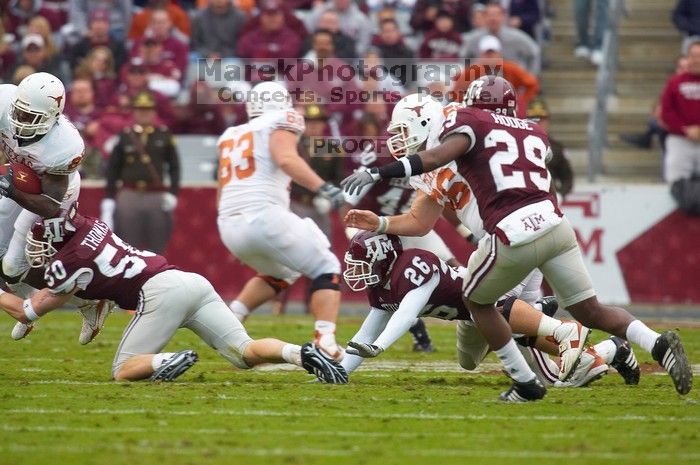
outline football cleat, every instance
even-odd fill
[[[78,308],[83,320],[79,338],[79,344],[84,345],[90,343],[99,333],[104,325],[106,318],[112,310],[113,306],[112,302],[107,300],[87,300]]]
[[[616,336],[611,336],[610,339],[616,344],[616,351],[613,359],[610,365],[623,377],[625,384],[632,385],[638,385],[640,378],[640,367],[633,351],[628,341],[625,340]]]
[[[554,383],[554,387],[584,387],[607,374],[609,368],[602,357],[600,357],[592,347],[590,347],[581,354],[580,363],[568,381],[564,382],[558,381]]]
[[[150,379],[152,381],[162,381],[167,382],[172,381],[181,375],[196,363],[198,359],[198,356],[196,352],[192,350],[183,350],[175,354],[170,358],[164,361],[161,365],[152,375]]]
[[[551,318],[556,313],[559,307],[557,299],[555,296],[545,296],[537,299],[536,304],[540,304],[543,313]]]
[[[34,328],[34,323],[25,324],[18,321],[14,326],[11,333],[11,337],[15,340],[19,340],[27,336]]]
[[[578,364],[590,332],[589,328],[582,326],[578,321],[568,321],[563,323],[555,329],[553,336],[556,342],[559,346],[559,354],[561,359],[560,366],[559,381],[566,381],[572,375]]]
[[[412,348],[413,352],[417,352],[430,353],[434,352],[435,350],[431,343],[424,344],[417,342],[415,342]]]
[[[666,331],[657,338],[651,352],[654,359],[668,372],[672,379],[677,393],[684,395],[689,393],[692,387],[692,370],[679,336],[675,331]]]
[[[500,394],[499,399],[504,402],[511,402],[516,403],[540,400],[546,395],[546,388],[536,376],[533,380],[526,383],[521,383],[514,380],[513,383],[509,390]]]
[[[333,358],[329,356],[323,351],[318,348],[313,344],[309,342],[302,346],[301,353],[302,367],[307,370],[310,374],[314,374],[319,380],[331,384],[346,384],[348,381],[348,375],[344,368]]]
[[[337,344],[336,339],[334,333],[321,335],[317,330],[315,333],[314,345],[322,351],[327,355],[331,357],[336,361],[341,362],[345,354],[345,350]]]
[[[414,344],[413,345],[413,352],[433,352],[434,350],[426,326],[422,319],[418,318],[414,324],[409,330],[413,337]]]

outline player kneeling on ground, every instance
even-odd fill
[[[460,294],[467,269],[450,267],[431,252],[418,249],[403,249],[399,236],[363,231],[354,236],[345,257],[346,268],[343,275],[348,286],[355,291],[367,290],[371,310],[363,325],[350,342],[342,366],[349,372],[355,371],[365,357],[376,357],[407,332],[416,317],[432,316],[443,320],[472,320]],[[530,344],[548,353],[565,357],[574,352],[568,348],[579,345],[577,322],[557,320],[535,309],[523,301],[510,298],[500,308],[514,332],[532,336]],[[482,336],[477,342],[467,338],[465,331],[457,331],[460,366],[472,370],[479,365],[488,352],[488,345]],[[607,373],[607,364],[591,349],[574,373],[569,385],[582,386]],[[532,363],[533,369],[545,383],[552,383],[556,378],[557,367],[545,367]]]
[[[85,298],[114,300],[121,308],[136,308],[136,313],[124,332],[112,368],[112,377],[117,380],[136,380],[145,379],[171,381],[189,369],[199,357],[192,349],[173,353],[160,352],[180,327],[190,329],[236,367],[245,369],[264,363],[294,363],[328,383],[346,383],[348,379],[345,370],[310,343],[300,346],[269,338],[257,340],[251,339],[242,325],[204,277],[176,269],[161,256],[151,252],[139,250],[124,242],[99,220],[79,215],[75,204],[59,217],[37,221],[27,236],[26,254],[31,266],[43,270],[46,286],[26,301],[10,293],[0,294],[0,305],[18,321],[28,323],[63,305],[75,294]]]

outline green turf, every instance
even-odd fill
[[[121,314],[111,316],[102,335],[88,347],[77,344],[80,320],[76,313],[59,313],[46,316],[37,330],[25,340],[16,343],[8,337],[13,321],[3,316],[0,325],[0,464],[78,465],[83,464],[137,465],[160,464],[414,464],[441,465],[445,464],[582,463],[590,464],[700,463],[700,397],[697,390],[682,398],[675,393],[667,376],[644,375],[639,386],[627,387],[615,373],[584,389],[550,390],[544,401],[525,405],[503,405],[495,399],[509,384],[497,373],[473,374],[456,371],[453,326],[442,324],[429,326],[439,352],[427,355],[410,353],[410,340],[405,338],[377,360],[385,363],[396,362],[396,368],[380,370],[368,363],[366,370],[355,374],[347,387],[307,383],[309,376],[300,371],[235,371],[187,330],[179,332],[169,349],[196,348],[201,361],[173,384],[115,383],[108,380],[112,356],[128,316]],[[300,343],[310,336],[310,318],[254,316],[247,325],[252,337],[274,336]],[[700,329],[681,329],[691,361],[700,362]],[[344,319],[338,337],[343,342],[357,329],[359,319]],[[649,354],[639,353],[640,361],[650,362]]]

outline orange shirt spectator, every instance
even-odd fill
[[[233,5],[239,10],[249,15],[251,14],[253,10],[256,6],[256,0],[233,0]],[[209,0],[196,0],[196,7],[198,10],[205,9],[209,4]]]
[[[538,79],[515,62],[503,60],[501,55],[500,42],[495,36],[486,35],[479,41],[480,62],[466,68],[454,79],[453,92],[457,101],[461,102],[470,83],[475,79],[487,74],[499,74],[510,82],[515,89],[523,105],[527,106],[532,99],[538,94],[540,88]]]
[[[151,21],[151,15],[154,9],[165,9],[168,13],[174,27],[180,33],[188,39],[191,34],[191,25],[189,17],[185,11],[179,6],[175,4],[170,0],[150,0],[147,7],[133,16],[130,28],[128,34],[128,38],[132,40],[139,39],[143,37]]]

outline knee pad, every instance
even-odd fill
[[[268,285],[274,289],[275,293],[279,294],[281,292],[287,289],[291,284],[285,280],[272,277],[273,276],[261,275],[256,276],[264,281],[265,281]]]
[[[313,279],[310,286],[310,292],[312,293],[318,290],[326,289],[340,291],[340,275],[333,273],[326,273],[328,274],[323,274]]]
[[[516,298],[515,296],[511,296],[502,301],[502,305],[500,310],[503,316],[508,323],[509,320],[511,311]]]

